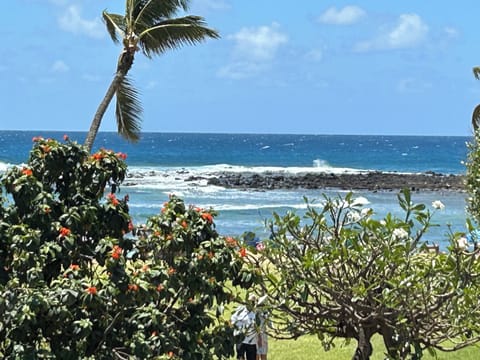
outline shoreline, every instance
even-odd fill
[[[330,189],[380,191],[394,191],[407,188],[413,191],[450,191],[465,192],[465,175],[443,174],[432,172],[414,174],[371,171],[370,172],[350,173],[309,173],[287,174],[278,172],[260,173],[252,173],[246,172],[242,173],[226,172],[216,173],[205,179],[209,185],[219,186],[232,189],[248,189],[265,190],[288,189]],[[185,181],[198,180],[198,178],[190,178]]]

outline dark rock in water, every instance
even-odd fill
[[[413,191],[435,191],[440,190],[465,191],[465,177],[462,175],[455,175],[451,174],[445,175],[430,171],[425,173],[413,174],[390,173],[375,171],[371,172],[351,173],[302,173],[296,174],[274,173],[232,173],[226,172],[218,173],[208,180],[208,184],[230,188],[257,189],[296,189],[300,188],[309,189],[331,189],[354,190],[367,190],[371,191],[384,190],[399,190],[407,187]]]

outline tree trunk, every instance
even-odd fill
[[[84,144],[88,151],[91,152],[93,145],[95,139],[98,133],[102,119],[112,99],[116,92],[118,85],[123,79],[126,76],[119,71],[118,70],[108,89],[103,99],[98,107],[93,119],[88,133]]]
[[[94,141],[98,133],[102,119],[110,103],[118,88],[118,86],[123,80],[132,66],[134,60],[135,48],[127,48],[121,53],[118,60],[116,74],[109,87],[93,118],[91,125],[84,144],[88,151],[91,152]]]
[[[356,350],[352,360],[369,360],[373,352],[373,348],[371,343],[371,339],[373,332],[368,329],[360,327],[359,330],[357,342],[358,342]]]

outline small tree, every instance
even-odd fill
[[[215,230],[214,212],[185,205],[181,199],[173,196],[165,203],[161,213],[152,217],[139,229],[134,228],[128,210],[127,196],[120,200],[116,197],[126,173],[125,155],[102,149],[91,156],[85,148],[69,141],[62,145],[57,141],[37,138],[27,165],[10,169],[1,178],[0,195],[5,194],[0,208],[0,352],[2,358],[116,359],[137,358],[158,358],[207,359],[231,355],[233,351],[232,327],[223,317],[223,307],[232,300],[233,283],[248,286],[251,279],[242,263],[235,240],[219,236]]]
[[[422,204],[412,204],[409,191],[401,191],[398,202],[405,213],[403,220],[388,214],[383,220],[377,220],[372,216],[373,212],[350,194],[343,199],[325,198],[325,202],[319,209],[309,205],[304,220],[292,212],[282,216],[276,215],[271,223],[271,239],[256,247],[258,253],[248,259],[254,268],[261,269],[265,276],[259,292],[268,295],[269,302],[275,310],[272,314],[275,336],[295,338],[305,334],[317,334],[328,351],[334,338],[356,339],[358,346],[352,359],[369,359],[372,353],[371,337],[375,334],[381,334],[390,359],[420,358],[424,350],[452,351],[479,341],[480,305],[478,298],[480,268],[476,253],[467,252],[463,239],[457,243],[458,234],[454,234],[447,253],[430,252],[421,239],[429,228],[432,215]],[[441,202],[434,202],[435,207],[442,207]]]

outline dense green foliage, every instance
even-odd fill
[[[116,197],[126,173],[125,155],[102,149],[90,157],[86,149],[67,139],[65,143],[37,138],[26,166],[10,168],[1,178],[0,237],[0,357],[10,359],[56,358],[61,359],[93,358],[97,359],[156,358],[208,359],[218,355],[230,355],[233,351],[232,328],[223,315],[223,306],[232,300],[232,283],[248,286],[253,279],[246,271],[235,239],[220,237],[215,230],[214,215],[211,211],[188,206],[172,195],[159,214],[150,218],[140,229],[133,226],[128,212],[128,195],[121,199]]]
[[[422,204],[413,204],[408,191],[403,191],[399,196],[399,204],[406,215],[401,219],[388,214],[384,219],[376,219],[372,209],[365,207],[365,199],[356,199],[350,194],[344,198],[327,199],[319,206],[309,205],[304,219],[292,212],[282,216],[276,215],[271,223],[272,238],[257,247],[257,252],[251,259],[254,268],[261,268],[264,274],[264,284],[260,287],[259,294],[268,294],[276,336],[295,338],[305,334],[317,334],[327,350],[335,338],[355,339],[358,343],[353,359],[368,359],[372,353],[371,337],[375,334],[382,336],[390,359],[420,358],[425,349],[451,351],[479,341],[480,319],[479,287],[480,283],[480,263],[476,260],[478,252],[469,252],[461,234],[453,234],[447,252],[430,251],[421,239],[431,225],[432,213]],[[433,204],[438,210],[444,206],[439,202]]]
[[[475,130],[473,138],[471,142],[467,143],[468,151],[469,149],[468,156],[466,163],[466,189],[468,193],[467,204],[467,209],[469,213],[475,220],[478,225],[480,222],[480,130]]]

